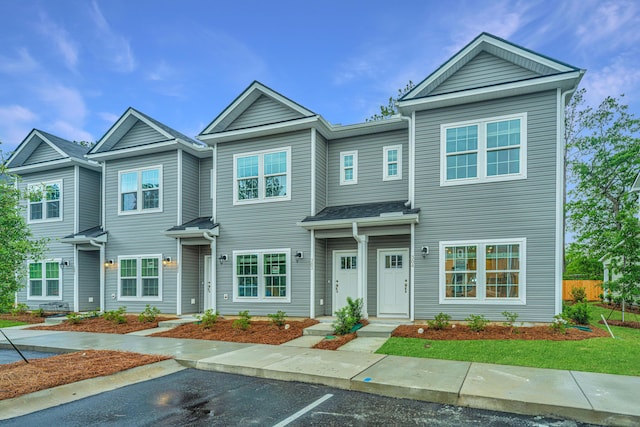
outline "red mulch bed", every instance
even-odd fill
[[[11,321],[28,323],[33,324],[42,323],[45,321],[45,317],[41,317],[28,313],[21,314],[15,315],[9,313],[7,314],[0,314],[0,319],[5,320]]]
[[[28,329],[62,331],[89,332],[119,334],[126,334],[132,332],[158,327],[158,322],[173,319],[170,317],[157,317],[156,321],[152,322],[140,322],[137,315],[125,315],[127,320],[126,323],[120,324],[105,319],[101,317],[88,318],[83,320],[76,324],[72,324],[67,321],[61,323],[57,325],[37,326]]]
[[[511,328],[499,325],[488,325],[484,331],[480,332],[473,331],[466,325],[461,325],[455,324],[444,330],[438,330],[426,327],[428,325],[402,325],[398,327],[393,331],[392,336],[399,337],[418,338],[434,340],[551,340],[555,341],[576,340],[580,340],[598,337],[608,337],[609,333],[599,328],[592,328],[592,332],[583,331],[575,328],[567,328],[567,334],[562,334],[553,330],[548,326],[519,327],[516,334]],[[425,331],[421,334],[417,331],[421,328]]]
[[[219,319],[211,328],[207,329],[198,324],[185,324],[169,330],[152,334],[153,337],[163,337],[229,341],[233,342],[267,344],[278,345],[302,336],[304,328],[317,324],[318,320],[308,319],[297,321],[288,321],[289,328],[276,326],[270,321],[250,321],[250,327],[246,330],[237,329],[232,327],[233,320],[227,319]]]
[[[616,320],[607,320],[607,324],[611,326],[618,326],[631,328],[640,329],[640,322],[636,321],[624,321],[624,322]],[[601,319],[599,322],[600,324],[604,324],[604,323]]]
[[[4,365],[0,365],[0,400],[14,398],[26,394],[45,389],[101,376],[105,376],[136,367],[169,359],[169,357],[156,355],[147,355],[129,352],[89,350],[55,356],[43,359],[31,359],[28,365],[22,361]]]
[[[326,338],[321,341],[312,347],[316,349],[331,350],[336,350],[343,345],[349,342],[357,337],[357,334],[355,332],[339,336],[335,336],[335,338],[329,339]]]

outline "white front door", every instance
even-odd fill
[[[207,254],[204,258],[204,293],[203,298],[205,311],[212,308],[213,297],[212,292],[213,289],[211,279],[211,256]]]
[[[354,301],[357,297],[357,251],[334,251],[333,256],[333,280],[332,284],[333,294],[333,312],[334,312],[347,305],[347,297],[351,297]]]
[[[409,250],[403,249],[384,250],[380,249],[378,252],[378,315],[382,317],[409,317]]]

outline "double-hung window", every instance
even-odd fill
[[[234,281],[234,301],[253,301],[262,302],[275,301],[290,302],[290,276],[290,249],[275,249],[273,250],[234,251],[233,255]]]
[[[358,151],[356,150],[354,151],[340,152],[340,185],[344,185],[357,184],[358,180]]]
[[[526,145],[527,113],[507,116],[441,125],[441,185],[452,185],[505,180],[522,179],[526,178]]]
[[[240,204],[266,202],[285,200],[291,200],[290,178],[291,164],[291,148],[287,147],[267,151],[238,154],[234,155],[234,204]]]
[[[161,300],[162,291],[161,288],[161,255],[144,255],[140,256],[123,256],[118,258],[119,270],[118,284],[119,300]]]
[[[31,184],[27,187],[29,196],[28,211],[29,222],[58,221],[62,219],[62,181],[53,181],[36,184]]]
[[[398,180],[402,179],[402,145],[395,145],[393,146],[387,146],[383,148],[383,181]]]
[[[489,241],[445,242],[440,242],[440,303],[507,303],[520,304],[525,302],[525,259],[526,243],[525,239],[502,239]]]
[[[130,214],[162,211],[162,166],[156,166],[142,169],[122,171],[119,172],[119,214]]]
[[[28,264],[28,299],[48,299],[61,300],[61,284],[60,286],[61,273],[60,260],[48,260],[40,262],[32,262]]]

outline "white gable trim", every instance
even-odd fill
[[[21,152],[27,147],[31,145],[34,137],[35,136],[39,137],[42,142],[44,142],[60,154],[62,158],[66,159],[70,157],[69,155],[60,149],[42,134],[36,129],[33,129],[18,147],[7,160],[5,164],[10,166],[14,159],[18,157]],[[34,152],[37,147],[34,147],[29,156]]]

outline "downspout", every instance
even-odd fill
[[[210,260],[211,264],[211,275],[210,279],[212,283],[212,287],[211,294],[212,296],[211,307],[214,313],[217,309],[217,280],[216,263],[217,259],[216,252],[216,237],[210,236],[206,230],[203,234],[203,238],[211,242],[210,244],[211,254]]]
[[[414,197],[415,187],[414,183],[415,159],[414,153],[415,133],[414,125],[415,112],[412,113],[412,118],[400,115],[399,114],[399,118],[407,121],[409,126],[408,133],[409,138],[408,139],[408,199],[405,206],[413,209],[414,205]]]
[[[88,242],[93,246],[100,248],[100,303],[101,301],[100,307],[100,311],[105,312],[105,252],[105,248],[104,243],[96,243],[93,239]]]
[[[354,238],[358,244],[357,271],[358,290],[360,291],[363,304],[363,318],[368,319],[367,300],[367,288],[366,284],[367,270],[367,255],[368,250],[367,245],[368,239],[366,235],[358,235],[358,227],[357,222],[352,222],[352,232]]]
[[[400,118],[408,121],[409,126],[408,157],[408,200],[405,204],[406,207],[413,209],[415,205],[415,118],[415,112],[413,110],[411,118],[400,115]],[[410,288],[409,302],[410,318],[411,322],[415,320],[415,256],[415,224],[411,224],[410,245],[410,276],[409,280]]]

